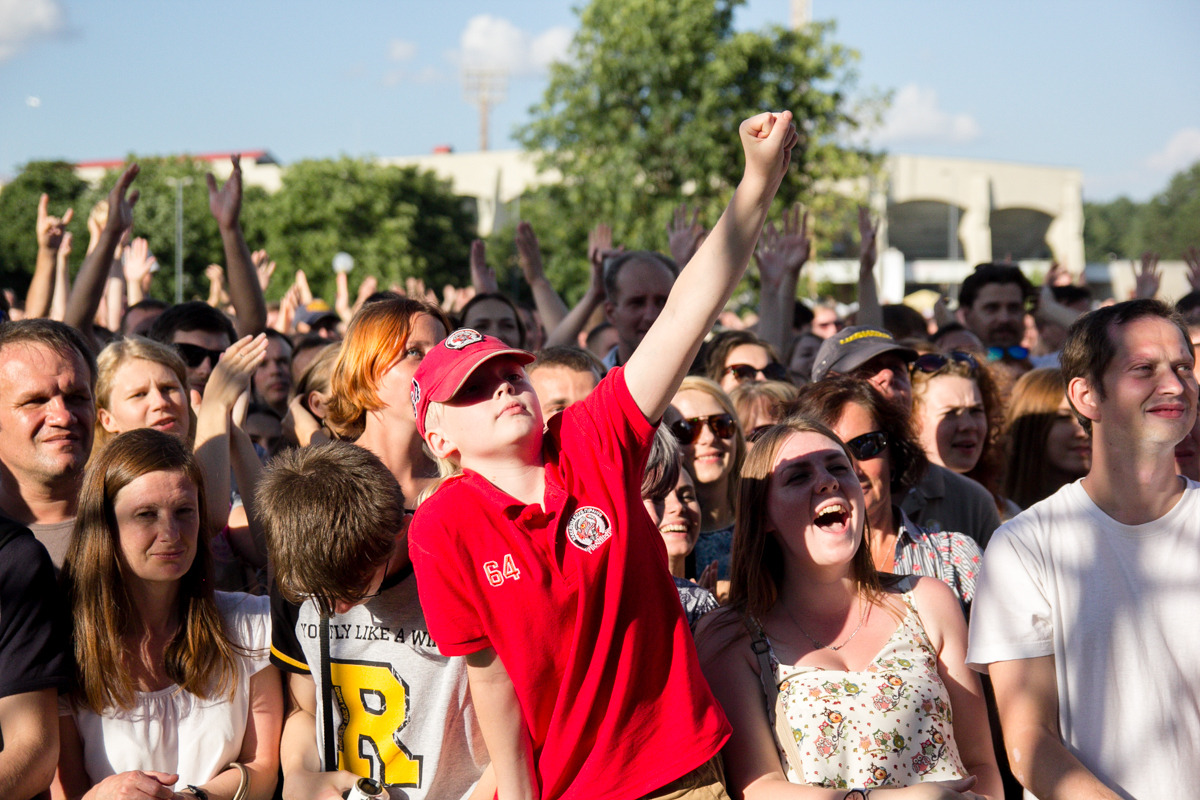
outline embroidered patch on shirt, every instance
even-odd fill
[[[605,541],[612,535],[611,523],[603,511],[595,507],[580,507],[571,517],[566,528],[568,537],[574,545],[585,552],[592,553]]]

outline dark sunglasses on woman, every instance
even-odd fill
[[[948,354],[934,353],[929,353],[919,356],[911,365],[911,370],[929,374],[936,373],[951,362],[964,363],[973,372],[979,369],[979,362],[972,354],[960,351],[955,351]]]
[[[682,445],[694,444],[698,439],[703,426],[707,425],[715,437],[724,440],[732,438],[736,430],[737,422],[730,414],[724,413],[702,417],[687,418],[673,422],[670,426],[670,431]]]
[[[847,449],[860,461],[869,460],[880,456],[885,450],[887,446],[887,434],[882,431],[873,431],[854,438],[846,442]]]
[[[760,375],[762,380],[783,381],[788,381],[787,369],[783,365],[773,362],[760,369],[748,364],[735,364],[724,367],[724,375],[733,374],[739,382],[755,381]]]

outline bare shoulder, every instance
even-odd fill
[[[921,577],[916,580],[912,590],[913,603],[921,619],[922,624],[935,648],[940,651],[947,636],[965,639],[966,624],[959,600],[952,589],[940,580],[929,577]]]
[[[752,653],[749,633],[741,615],[730,607],[724,606],[704,615],[699,621],[695,633],[695,641],[700,662],[706,670],[718,663],[727,663],[733,658]]]

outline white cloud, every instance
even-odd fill
[[[30,42],[38,38],[55,34],[63,30],[65,23],[65,16],[58,0],[0,0],[0,61],[9,59]]]
[[[1153,154],[1146,159],[1146,165],[1151,169],[1163,172],[1172,173],[1188,168],[1194,163],[1200,160],[1200,128],[1186,128],[1176,132],[1171,138],[1163,149]]]
[[[950,113],[940,107],[936,91],[932,88],[909,84],[898,91],[890,108],[886,113],[883,126],[874,139],[880,143],[915,142],[953,144],[967,143],[978,139],[981,133],[980,125],[969,113]]]
[[[403,62],[412,60],[416,55],[417,51],[417,47],[415,43],[400,39],[393,39],[389,42],[388,49],[388,57],[390,61]]]
[[[552,28],[536,35],[522,30],[506,19],[483,14],[471,17],[461,35],[459,50],[451,56],[463,69],[482,69],[502,71],[514,76],[535,74],[544,70],[551,62],[565,58],[573,34],[570,29],[563,27]]]

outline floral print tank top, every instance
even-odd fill
[[[835,788],[903,787],[926,781],[955,779],[967,775],[953,738],[952,717],[948,693],[937,671],[936,655],[911,600],[911,590],[903,594],[907,614],[866,670],[850,672],[803,666],[781,666],[772,649],[768,654],[780,692],[775,711],[792,731],[796,747],[780,747],[789,782]],[[797,751],[801,763],[793,763]]]

